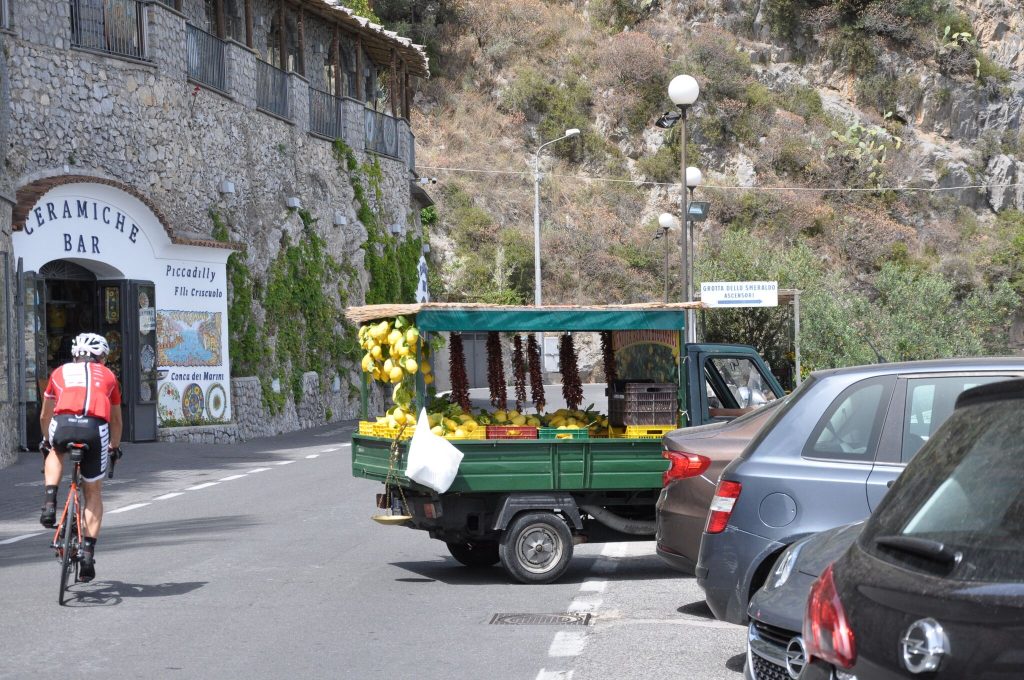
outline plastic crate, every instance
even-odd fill
[[[488,425],[486,428],[486,439],[538,439],[538,428],[535,426],[512,426]]]
[[[625,426],[625,438],[656,439],[660,439],[667,433],[677,429],[676,425],[671,424],[667,425],[649,425]]]
[[[551,427],[538,427],[538,439],[590,439],[590,433],[588,428],[569,428],[563,429]]]
[[[676,384],[631,382],[625,384],[622,393],[613,393],[609,398],[609,421],[614,426],[620,427],[634,425],[654,425],[676,421],[678,417],[678,389]]]
[[[415,425],[407,425],[402,431],[399,427],[392,428],[385,423],[374,423],[374,430],[373,435],[379,437],[393,440],[397,438],[404,440],[411,439],[415,431]],[[399,437],[400,429],[402,435]]]

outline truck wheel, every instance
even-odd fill
[[[549,512],[524,513],[515,518],[503,534],[499,546],[499,555],[503,566],[510,576],[523,583],[545,583],[554,581],[564,573],[572,556],[573,550],[572,536],[566,523],[558,516]]]
[[[450,542],[446,543],[449,551],[456,560],[467,567],[490,567],[499,562],[499,551],[497,543],[464,541],[462,542]]]

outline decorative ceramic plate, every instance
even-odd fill
[[[209,416],[213,419],[218,419],[222,418],[226,410],[226,395],[225,388],[219,383],[212,383],[209,388],[206,395],[206,400]]]
[[[191,383],[183,390],[181,402],[183,416],[187,419],[196,419],[201,417],[204,411],[205,401],[202,388],[197,383]]]
[[[141,401],[148,402],[152,400],[152,392],[151,387],[149,381],[144,381],[140,383],[140,397]]]
[[[147,293],[139,291],[138,298],[139,308],[141,309],[149,307],[149,299]]]
[[[115,330],[110,330],[105,335],[105,339],[107,340],[110,350],[108,357],[108,363],[113,364],[120,360],[121,346],[121,334]]]
[[[162,420],[179,420],[182,418],[181,405],[181,396],[179,390],[173,383],[168,381],[161,384],[158,393],[158,411]]]
[[[149,372],[154,368],[155,362],[155,351],[152,345],[145,344],[140,351],[140,358],[143,371]]]

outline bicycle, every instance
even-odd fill
[[[55,532],[51,546],[61,564],[60,586],[58,602],[63,607],[66,592],[72,573],[77,583],[82,541],[82,503],[80,483],[80,464],[84,456],[90,450],[86,443],[72,442],[67,445],[69,458],[73,465],[71,480],[66,502]],[[120,457],[120,450],[116,450],[110,454],[107,477],[112,478],[116,462]]]

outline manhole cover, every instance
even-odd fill
[[[537,614],[521,613],[500,613],[494,615],[490,622],[490,625],[589,625],[592,615],[580,613]]]

